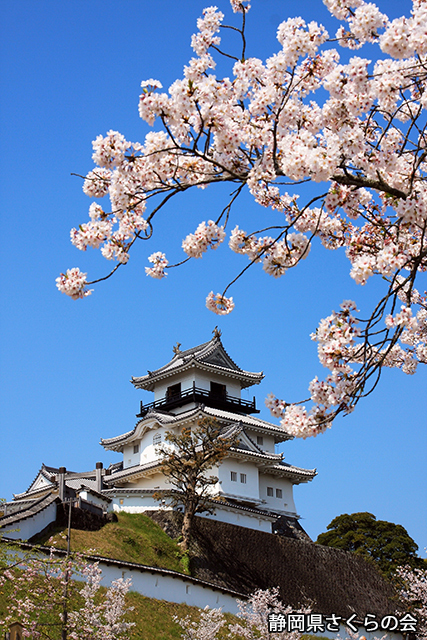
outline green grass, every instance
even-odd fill
[[[75,529],[71,530],[71,551],[87,552],[91,551],[101,556],[163,568],[189,574],[188,561],[182,553],[178,543],[170,538],[161,527],[144,514],[119,513],[117,523],[109,523],[97,531],[84,531]],[[65,529],[56,529],[49,531],[35,540],[36,543],[51,546],[54,541],[56,548],[66,549]]]

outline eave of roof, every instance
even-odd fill
[[[242,504],[231,502],[221,496],[217,499],[213,498],[209,501],[209,505],[217,509],[224,509],[230,511],[245,511],[258,517],[262,517],[271,521],[275,521],[281,515],[286,514],[290,517],[297,519],[301,518],[297,514],[281,511],[274,511],[260,508],[252,507]],[[144,494],[146,495],[161,494],[167,490],[161,489],[126,488],[115,487],[102,492],[107,496],[111,496],[116,497],[120,496]],[[197,514],[202,517],[203,517],[203,514]],[[170,489],[166,491],[170,494]],[[179,493],[177,490],[175,493]]]
[[[316,470],[312,470],[296,467],[279,461],[277,454],[265,453],[260,453],[236,447],[232,447],[229,452],[230,457],[245,460],[249,460],[253,462],[258,463],[263,472],[291,479],[296,483],[312,481],[316,474]],[[104,476],[104,485],[113,485],[117,482],[129,481],[131,478],[136,479],[152,475],[162,467],[162,460],[158,459],[141,465],[135,465],[122,470],[109,476]]]
[[[132,477],[142,477],[145,475],[152,475],[152,472],[161,467],[161,460],[154,460],[156,461],[149,462],[142,465],[135,465],[122,470],[115,473],[109,476],[104,476],[104,484],[107,485],[113,484],[118,481],[122,481],[127,480]]]
[[[293,436],[287,433],[280,427],[271,423],[243,414],[239,414],[209,407],[205,405],[198,405],[200,406],[178,414],[169,414],[165,412],[149,411],[135,426],[132,430],[120,435],[111,438],[101,439],[100,444],[107,450],[121,451],[124,445],[128,442],[132,441],[138,427],[153,420],[164,426],[169,425],[173,426],[192,419],[199,414],[217,418],[224,422],[237,423],[241,422],[244,425],[266,435],[272,435],[276,443],[293,439]]]

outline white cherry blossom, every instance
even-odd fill
[[[350,277],[360,286],[375,278],[384,287],[371,315],[362,320],[353,315],[355,304],[346,300],[340,309],[322,320],[312,337],[317,343],[319,360],[328,371],[325,379],[314,378],[308,385],[307,406],[269,398],[268,405],[287,431],[305,437],[323,432],[339,412],[349,412],[367,392],[383,367],[396,367],[411,375],[427,358],[427,299],[414,288],[427,271],[427,142],[425,110],[427,106],[427,3],[413,0],[411,14],[391,20],[373,3],[362,0],[323,0],[332,15],[342,23],[332,48],[324,26],[295,17],[283,20],[277,28],[278,46],[265,61],[252,56],[245,28],[249,7],[245,0],[231,0],[234,24],[224,25],[225,14],[213,5],[204,10],[191,41],[194,54],[178,77],[165,92],[160,81],[152,78],[141,82],[139,116],[156,130],[149,131],[143,142],[130,141],[113,129],[93,141],[93,168],[87,175],[82,189],[91,198],[109,197],[110,206],[91,203],[88,220],[71,231],[71,240],[78,249],[97,248],[106,259],[117,262],[111,273],[127,262],[139,239],[150,240],[160,211],[166,215],[172,198],[194,187],[213,190],[216,183],[231,184],[230,198],[218,208],[217,220],[201,221],[194,232],[176,241],[188,258],[199,258],[210,248],[217,248],[229,232],[229,248],[248,259],[241,273],[259,267],[277,279],[306,259],[314,242],[329,250],[345,250]],[[86,275],[73,268],[57,279],[58,289],[76,299],[88,295]],[[209,293],[205,305],[216,314],[227,315],[235,307],[226,285],[222,293]],[[259,208],[258,229],[250,228],[244,209],[234,204],[245,189]],[[169,263],[160,249],[148,257],[147,275],[161,280]],[[242,39],[237,51],[222,51],[221,30],[227,25]],[[226,52],[230,70],[221,78],[214,73],[216,58]],[[357,50],[358,55],[339,57],[342,46]],[[266,208],[274,219],[269,227],[263,218]],[[305,194],[305,182],[312,184]]]

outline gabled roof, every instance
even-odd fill
[[[16,501],[21,501],[27,498],[41,496],[51,492],[58,487],[58,478],[59,468],[47,466],[43,463],[39,471],[27,490],[21,493],[13,494]],[[95,470],[84,472],[75,472],[67,470],[65,474],[65,481],[66,485],[73,489],[79,487],[83,481],[88,486],[95,486],[95,478],[96,474]]]
[[[260,448],[247,433],[242,423],[239,423],[223,428],[221,434],[223,438],[237,438],[238,444],[236,447],[231,447],[230,451],[242,451],[258,456],[267,457],[272,460],[281,461],[284,454],[267,452]]]
[[[139,377],[132,377],[131,382],[137,388],[153,391],[154,386],[157,382],[192,368],[196,368],[225,376],[232,377],[240,382],[242,389],[257,384],[263,379],[263,372],[255,373],[246,371],[242,369],[234,362],[226,351],[221,341],[220,335],[217,330],[214,336],[210,341],[184,351],[181,351],[178,346],[174,348],[175,355],[170,362],[154,371],[148,371],[147,375]]]
[[[53,467],[49,467],[42,463],[42,465],[36,476],[26,491],[18,494],[13,494],[15,499],[25,495],[29,493],[43,491],[49,488],[56,486],[54,477],[58,473],[58,469]]]

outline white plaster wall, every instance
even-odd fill
[[[175,375],[157,383],[154,388],[154,399],[155,401],[163,399],[166,397],[167,388],[181,382],[181,390],[183,391],[193,386],[193,382],[195,379],[195,370],[190,370],[181,374]]]
[[[223,376],[219,374],[211,374],[197,369],[193,369],[181,374],[172,376],[156,384],[154,390],[154,399],[157,401],[165,398],[168,387],[181,382],[181,390],[183,391],[193,387],[193,381],[196,387],[210,391],[210,382],[214,382],[226,385],[226,391],[228,395],[241,398],[241,388],[239,383],[232,378],[227,376]]]
[[[198,387],[210,391],[210,382],[214,382],[220,384],[226,384],[226,393],[231,396],[239,398],[241,397],[241,389],[240,384],[231,377],[223,376],[219,374],[212,374],[198,370],[196,370],[195,375],[196,387]]]
[[[144,464],[155,460],[159,458],[159,456],[156,452],[156,447],[157,447],[165,443],[165,436],[168,431],[172,431],[175,429],[158,426],[158,428],[154,428],[147,431],[140,443],[140,464]],[[160,442],[154,444],[153,440],[156,436],[156,443],[159,435],[161,438]]]
[[[155,490],[163,488],[170,488],[170,484],[168,483],[168,479],[164,475],[160,473],[156,473],[146,478],[140,478],[133,482],[127,482],[124,480],[121,484],[118,480],[116,484],[122,488],[126,488],[135,489],[140,488],[147,489],[151,489]]]
[[[132,496],[120,495],[113,498],[112,502],[109,507],[110,511],[120,512],[122,511],[130,513],[141,513],[152,510],[158,510],[160,506],[159,502],[153,499],[154,498],[150,495]]]
[[[53,503],[40,512],[31,517],[26,519],[21,522],[15,523],[1,530],[2,535],[17,540],[27,540],[44,529],[47,526],[56,519],[56,503]]]
[[[260,495],[259,492],[259,475],[258,468],[253,464],[246,462],[241,462],[236,459],[230,458],[226,458],[219,467],[217,475],[221,484],[221,492],[258,500]],[[231,471],[237,472],[237,482],[231,480]],[[246,474],[246,484],[240,481],[240,473]]]
[[[165,575],[138,570],[122,568],[108,565],[101,562],[98,564],[102,570],[103,576],[102,586],[109,586],[113,580],[120,578],[132,578],[132,585],[131,590],[140,593],[144,596],[170,602],[183,603],[201,608],[208,606],[212,608],[221,608],[225,612],[236,614],[238,611],[236,598],[213,587],[206,587],[200,584],[193,583],[180,576]]]
[[[46,487],[51,487],[52,483],[47,481],[44,477],[40,474],[31,487],[31,490],[34,490]]]
[[[141,464],[144,464],[153,461],[159,457],[156,453],[156,447],[165,442],[165,436],[167,431],[173,431],[175,428],[158,426],[153,422],[153,427],[148,429],[141,438],[138,438],[129,444],[124,446],[123,451],[123,468],[127,468]],[[152,442],[155,435],[161,435],[161,441],[156,445]],[[133,453],[134,447],[137,443],[139,446],[139,450],[137,453]]]
[[[235,512],[218,507],[213,514],[204,513],[201,517],[211,519],[217,521],[229,523],[250,529],[263,531],[268,533],[272,533],[272,520],[261,518],[257,515],[252,515],[246,512]]]
[[[126,468],[140,464],[140,458],[141,454],[139,450],[139,452],[135,454],[133,453],[134,445],[139,444],[138,440],[124,446],[123,451],[123,467]]]
[[[260,473],[259,480],[260,499],[267,501],[262,506],[262,508],[285,511],[292,513],[296,513],[295,503],[293,497],[293,485],[289,480],[271,475]],[[273,497],[267,496],[267,487],[273,487]],[[276,498],[276,488],[282,489],[282,498]]]
[[[262,434],[258,431],[254,430],[248,430],[247,433],[256,444],[257,442],[257,436],[261,435],[263,439],[263,445],[258,445],[261,449],[270,453],[275,453],[275,446],[274,437]]]
[[[108,502],[99,497],[94,495],[91,493],[87,491],[84,490],[79,492],[79,496],[84,500],[86,501],[102,508],[105,510],[108,509]]]

